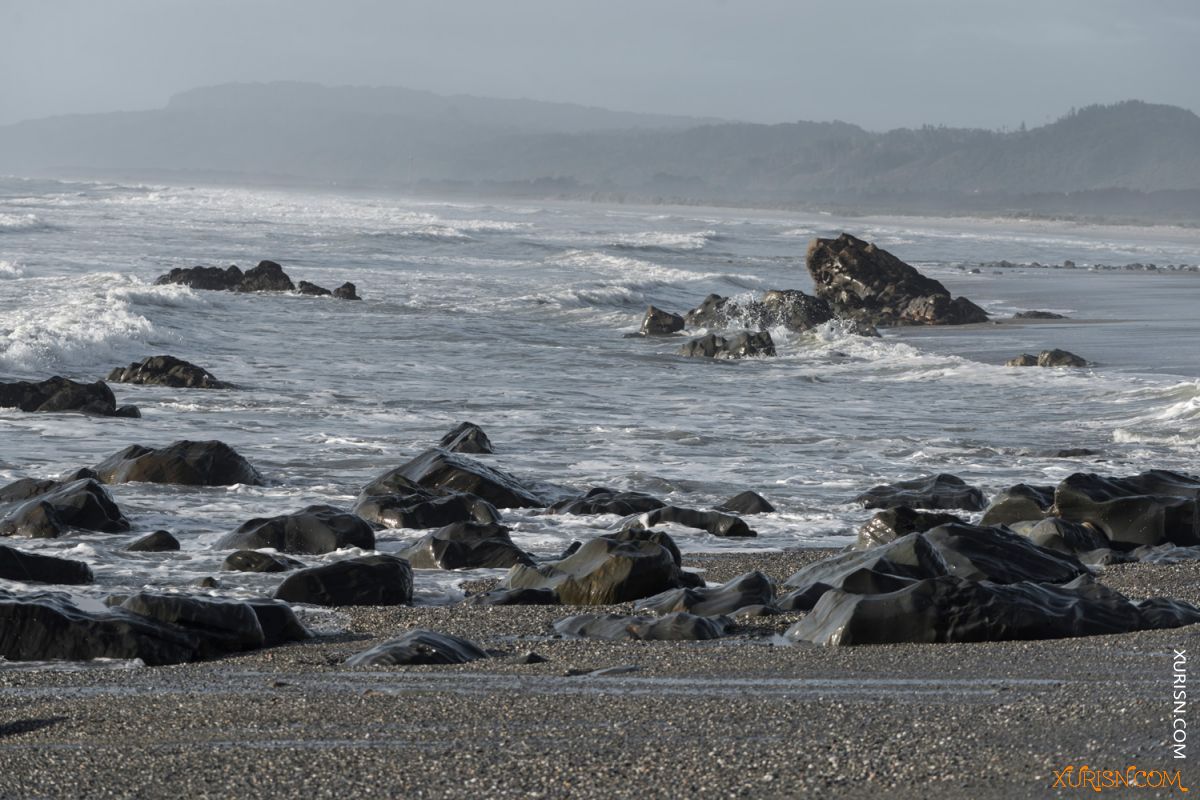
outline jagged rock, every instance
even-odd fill
[[[59,558],[21,551],[16,548],[0,545],[0,579],[30,583],[44,583],[68,585],[87,584],[93,582],[93,572],[85,562]]]
[[[691,579],[685,577],[679,565],[678,550],[671,541],[671,549],[661,542],[671,540],[661,533],[657,540],[638,532],[626,532],[624,540],[613,536],[600,536],[589,541],[573,554],[563,560],[532,566],[519,565],[511,569],[503,588],[518,589],[553,589],[563,603],[573,605],[609,605],[647,597],[670,589],[688,586]]]
[[[117,406],[114,395],[106,383],[100,380],[90,384],[77,382],[60,376],[54,376],[40,382],[19,381],[11,383],[0,383],[0,407],[17,408],[25,412],[61,412],[68,411],[100,416],[138,417],[141,413],[133,406]]]
[[[760,328],[779,326],[798,332],[806,331],[833,319],[835,315],[828,302],[821,298],[808,295],[798,290],[772,290],[765,293],[760,302]]]
[[[1065,315],[1041,310],[1031,310],[1014,313],[1013,319],[1055,320],[1060,319],[1066,319]]]
[[[724,537],[753,537],[757,535],[740,517],[715,511],[703,511],[673,506],[664,506],[641,514],[637,518],[626,523],[626,527],[640,526],[646,528],[665,523],[672,523],[705,531],[715,536]]]
[[[464,605],[479,605],[483,606],[506,605],[558,605],[560,601],[556,592],[552,589],[515,589],[497,588],[466,597],[463,602]]]
[[[876,644],[905,642],[924,643],[967,642],[1057,638],[1121,633],[1137,630],[1175,627],[1200,621],[1200,610],[1184,603],[1159,598],[1135,604],[1116,592],[1085,578],[1062,587],[1026,582],[1001,585],[947,575],[915,582],[890,593],[866,595],[831,589],[822,596],[810,614],[787,630],[787,639],[830,645]]]
[[[647,310],[639,331],[642,336],[665,336],[674,334],[684,329],[685,321],[682,316],[662,310],[652,305]]]
[[[345,282],[340,286],[333,290],[333,296],[338,299],[347,300],[361,300],[361,297],[356,294],[356,285],[350,282]]]
[[[1018,484],[1005,490],[994,498],[984,512],[981,522],[984,526],[1004,525],[1027,520],[1039,520],[1047,516],[1054,499],[1054,486],[1033,486],[1025,484]]]
[[[987,321],[987,313],[964,297],[953,298],[941,283],[925,276],[890,253],[843,232],[837,239],[815,239],[810,243],[806,258],[807,268],[813,279],[817,296],[827,301],[837,315],[877,325],[967,324]]]
[[[284,572],[305,567],[302,562],[283,555],[273,554],[252,550],[237,550],[226,557],[220,569],[227,571],[267,573]]]
[[[866,549],[893,541],[910,533],[927,531],[944,524],[965,522],[955,515],[923,512],[901,505],[877,513],[859,529],[855,549]]]
[[[689,311],[685,315],[686,328],[721,328],[728,324],[729,320],[740,313],[740,309],[728,298],[715,294],[710,294],[703,300],[699,306]]]
[[[235,264],[225,269],[214,267],[197,266],[190,268],[174,268],[168,273],[156,279],[155,284],[179,284],[188,286],[192,289],[222,291],[234,291],[244,278],[244,274]]]
[[[331,296],[332,292],[330,290],[315,284],[303,280],[298,282],[296,290],[298,294],[314,296]]]
[[[710,587],[674,589],[638,602],[634,607],[635,612],[647,612],[660,615],[675,612],[686,612],[703,617],[733,615],[741,609],[752,606],[769,606],[773,604],[776,592],[775,582],[762,572],[752,571],[739,576],[722,585]]]
[[[387,488],[398,480],[435,494],[466,493],[476,495],[498,508],[543,508],[548,504],[530,488],[513,476],[461,455],[439,448],[431,448],[405,464],[379,477],[363,490],[363,495],[391,494]]]
[[[771,513],[775,511],[775,507],[755,491],[746,490],[732,497],[714,508],[714,511],[735,513],[746,515],[751,515],[763,513]]]
[[[459,664],[489,657],[478,644],[462,638],[423,629],[414,629],[397,638],[387,641],[352,656],[344,662],[349,666],[382,666]]]
[[[481,454],[491,454],[495,452],[488,436],[481,427],[471,422],[462,422],[442,437],[438,446],[446,450],[453,452]]]
[[[485,524],[464,522],[448,525],[424,536],[396,554],[408,560],[413,568],[449,570],[487,568],[508,568],[518,564],[530,565],[534,563],[532,557],[514,544],[509,537],[509,529],[497,524]]]
[[[125,368],[115,368],[108,376],[109,381],[121,383],[168,386],[175,388],[223,389],[233,389],[232,385],[218,380],[210,373],[203,368],[169,355],[160,355],[148,357]]]
[[[365,605],[404,605],[411,602],[413,585],[411,567],[406,560],[390,555],[380,554],[349,559],[326,565],[299,570],[286,578],[276,591],[274,597],[288,602],[330,606]]]
[[[617,492],[601,487],[595,487],[582,496],[566,499],[554,504],[547,509],[547,513],[580,515],[611,514],[627,516],[661,508],[665,505],[661,500],[650,495],[638,492]]]
[[[1125,478],[1107,478],[1091,473],[1076,473],[1063,480],[1056,488],[1051,513],[1062,518],[1092,525],[1114,544],[1126,547],[1170,543],[1185,546],[1200,544],[1200,513],[1197,508],[1200,491],[1200,479],[1170,471],[1154,470],[1139,475]]]
[[[132,445],[96,465],[95,470],[104,483],[145,482],[208,486],[243,484],[252,485],[264,485],[264,479],[251,464],[225,443],[218,441],[183,441],[175,442],[164,448],[156,450],[139,445]]]
[[[709,334],[689,341],[677,350],[677,354],[689,357],[698,357],[730,359],[776,355],[774,343],[769,333],[763,332],[741,331],[726,337]]]
[[[1058,349],[1040,352],[1037,361],[1037,366],[1042,367],[1085,367],[1089,364],[1086,360],[1079,356],[1064,350]]]
[[[126,551],[133,552],[157,552],[178,551],[181,547],[180,542],[169,532],[165,530],[157,530],[138,539],[126,546]]]
[[[55,538],[71,527],[104,532],[122,532],[130,530],[131,526],[107,490],[92,478],[65,483],[53,482],[6,514],[0,522],[0,535],[12,535],[36,538]]]
[[[874,487],[856,497],[855,501],[867,508],[893,508],[901,505],[922,509],[963,509],[973,511],[983,510],[985,503],[984,496],[979,489],[968,485],[961,479],[953,475],[942,473],[935,475]]]
[[[322,554],[350,547],[373,550],[375,546],[374,531],[368,522],[359,516],[328,505],[313,505],[295,513],[268,518],[251,519],[223,537],[213,546],[217,549],[248,549],[271,548],[285,553]]]
[[[255,267],[246,271],[235,289],[240,292],[294,291],[295,287],[293,283],[278,263],[264,259]]]
[[[580,614],[556,621],[553,626],[558,635],[616,641],[625,640],[669,640],[673,641],[714,639],[724,636],[733,623],[724,617],[703,617],[681,612],[675,612],[662,617],[632,616],[616,614]]]
[[[459,522],[496,523],[500,521],[500,513],[488,502],[472,494],[453,494],[442,497],[430,497],[422,495],[409,495],[389,494],[383,495],[360,497],[352,509],[354,513],[371,522],[391,528],[425,529],[442,527]]]

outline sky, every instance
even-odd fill
[[[303,80],[333,85],[395,85],[438,92],[574,102],[611,108],[769,122],[844,120],[874,130],[935,124],[1001,129],[1046,124],[1075,107],[1134,98],[1200,110],[1200,0],[508,0],[0,0],[0,124],[58,114],[158,108],[178,90],[235,81]]]

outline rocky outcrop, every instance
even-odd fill
[[[624,516],[646,512],[663,507],[666,503],[650,495],[638,492],[619,492],[601,487],[594,487],[582,496],[566,499],[552,505],[547,509],[547,513],[580,515],[613,514]]]
[[[855,545],[855,549],[866,549],[893,541],[913,532],[924,532],[945,524],[965,522],[955,515],[923,512],[902,505],[879,512],[859,529]]]
[[[482,428],[476,424],[468,421],[464,421],[448,432],[441,439],[438,446],[451,452],[478,454],[491,454],[495,451],[489,438]]]
[[[835,315],[829,304],[824,299],[808,295],[802,291],[792,289],[788,290],[771,290],[765,293],[755,308],[751,310],[752,317],[757,317],[756,321],[760,329],[781,326],[796,332],[803,332],[834,319]]]
[[[646,612],[660,615],[676,612],[684,612],[703,617],[734,615],[740,609],[755,606],[772,606],[776,592],[775,582],[761,571],[752,571],[739,576],[722,585],[709,587],[674,589],[641,601],[635,605],[635,612]]]
[[[363,299],[357,294],[355,284],[349,282],[345,282],[341,285],[333,290],[333,296],[338,299],[356,301]]]
[[[439,448],[431,448],[405,464],[380,476],[363,490],[363,496],[390,494],[411,494],[415,490],[438,495],[461,493],[472,494],[485,500],[498,508],[542,508],[549,504],[529,486],[513,476],[468,457]]]
[[[706,531],[712,535],[722,537],[753,537],[757,535],[740,517],[715,511],[702,511],[674,506],[664,506],[644,513],[626,523],[627,527],[651,528],[664,523],[670,523]]]
[[[1041,351],[1040,355],[1023,354],[1007,361],[1005,365],[1012,367],[1084,367],[1088,366],[1087,360],[1068,351],[1058,349]]]
[[[298,282],[296,290],[298,294],[313,296],[331,296],[332,292],[330,290],[304,280]]]
[[[763,513],[773,513],[776,509],[772,504],[756,492],[748,490],[735,495],[714,508],[715,511],[751,515]]]
[[[956,324],[987,322],[987,313],[964,297],[953,298],[941,283],[925,276],[890,253],[844,232],[836,239],[815,239],[810,243],[806,258],[807,268],[814,281],[817,297],[827,301],[836,315],[880,326]]]
[[[108,376],[108,381],[120,383],[166,386],[176,388],[220,389],[233,389],[232,385],[218,380],[206,370],[196,365],[169,355],[160,355],[148,357],[125,368],[115,368]]]
[[[652,305],[648,308],[638,333],[643,336],[669,336],[683,330],[686,322],[682,316],[660,309]]]
[[[25,552],[16,548],[0,545],[0,579],[29,583],[42,583],[68,585],[87,584],[93,582],[93,574],[88,564],[78,561]]]
[[[460,522],[474,522],[484,524],[500,522],[501,517],[496,508],[486,501],[472,494],[454,494],[438,497],[423,494],[390,494],[359,497],[352,509],[354,513],[371,522],[390,528],[424,529],[441,527]]]
[[[516,546],[509,537],[509,529],[500,525],[464,522],[449,525],[426,535],[397,553],[401,557],[406,558],[414,569],[442,569],[447,570],[489,568],[509,568],[519,564],[530,566],[535,562],[530,555]]]
[[[380,554],[349,559],[326,565],[299,570],[286,578],[276,591],[274,597],[288,602],[330,606],[369,605],[405,605],[411,602],[413,586],[411,567],[407,561],[396,556]]]
[[[67,483],[50,482],[0,519],[0,535],[36,538],[55,538],[74,528],[111,533],[129,531],[131,525],[106,489],[93,479],[87,478]]]
[[[251,464],[225,443],[218,441],[190,441],[182,440],[157,450],[138,445],[132,445],[108,458],[93,468],[103,483],[146,482],[204,486],[219,486],[240,484],[263,485],[264,479]]]
[[[135,406],[117,406],[114,395],[106,383],[100,380],[90,384],[77,382],[57,375],[40,382],[19,381],[11,383],[0,383],[0,407],[17,408],[25,412],[77,412],[97,416],[140,417],[140,413]]]
[[[226,557],[220,569],[227,571],[266,573],[285,572],[305,567],[302,562],[283,555],[266,553],[255,550],[237,550]]]
[[[414,629],[397,638],[387,641],[352,656],[344,662],[349,666],[382,666],[459,664],[489,657],[487,653],[477,644],[466,639],[423,629]]]
[[[273,291],[293,291],[296,287],[278,263],[264,259],[256,267],[244,272],[235,265],[225,269],[201,266],[189,268],[176,268],[156,279],[155,284],[178,284],[201,290],[250,292]]]
[[[770,334],[766,332],[741,331],[726,337],[711,333],[689,341],[677,350],[677,354],[689,357],[732,359],[751,357],[775,356],[775,346]]]
[[[293,291],[296,287],[278,263],[264,259],[255,267],[245,272],[237,286],[235,291],[244,292],[273,292]]]
[[[563,636],[619,641],[625,640],[646,641],[656,640],[671,641],[704,640],[715,639],[725,635],[732,625],[728,619],[721,617],[703,617],[683,612],[675,612],[662,617],[631,616],[616,614],[580,614],[556,621],[553,626],[556,633]]]
[[[1114,546],[1129,548],[1141,545],[1157,545],[1168,543],[1185,546],[1200,545],[1200,511],[1197,506],[1200,495],[1200,478],[1162,470],[1153,470],[1140,475],[1123,478],[1108,478],[1092,473],[1074,473],[1059,483],[1055,490],[1052,514],[1074,522],[1087,523],[1103,534]]]
[[[368,522],[355,514],[328,505],[313,505],[291,514],[249,520],[222,538],[213,546],[217,549],[248,549],[271,548],[285,553],[306,554],[323,554],[350,547],[372,550],[376,547],[374,531]]]
[[[854,501],[860,503],[866,508],[891,508],[906,506],[917,509],[962,509],[972,511],[982,510],[985,506],[985,498],[980,490],[967,484],[957,476],[942,473],[935,475],[874,487],[856,497]]]
[[[157,530],[138,539],[126,546],[126,552],[162,552],[179,551],[181,546],[179,541],[169,532],[165,530]]]

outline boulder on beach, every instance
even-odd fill
[[[411,486],[434,494],[445,495],[457,493],[472,494],[485,500],[498,508],[544,508],[548,503],[529,486],[513,476],[468,457],[440,448],[431,448],[408,462],[378,477],[362,491],[363,496],[397,493],[395,487]]]
[[[770,606],[774,603],[776,588],[774,581],[761,571],[750,571],[718,586],[674,589],[637,602],[633,611],[639,613],[646,612],[660,615],[675,612],[684,612],[703,617],[732,615],[741,609],[753,606]]]
[[[626,528],[649,528],[666,523],[670,523],[705,531],[714,536],[733,538],[758,536],[756,532],[750,528],[744,520],[737,516],[716,511],[704,511],[674,506],[663,506],[641,514],[625,523]]]
[[[1054,500],[1054,487],[1018,484],[1006,489],[995,497],[985,510],[980,524],[987,526],[998,525],[1008,525],[1017,521],[1039,520],[1048,515]]]
[[[352,656],[346,660],[346,666],[379,666],[459,664],[489,657],[487,653],[477,644],[469,640],[424,629],[414,629],[397,638],[382,643]]]
[[[731,621],[723,617],[704,617],[682,612],[674,612],[661,617],[653,616],[633,616],[617,614],[581,614],[558,620],[553,625],[555,632],[562,636],[618,641],[626,640],[643,641],[684,641],[717,639],[726,634],[732,626]]]
[[[19,505],[6,513],[0,521],[0,536],[19,536],[31,538],[56,538],[72,528],[111,533],[129,531],[131,525],[104,486],[93,479],[86,478],[68,483],[50,482]]]
[[[514,544],[509,536],[509,529],[496,523],[486,524],[470,522],[461,522],[446,526],[423,536],[396,554],[407,559],[414,569],[441,569],[446,570],[492,568],[509,568],[518,564],[533,565],[533,558]]]
[[[1162,470],[1153,470],[1139,475],[1123,478],[1110,478],[1091,473],[1075,473],[1060,482],[1055,490],[1052,514],[1068,520],[1090,524],[1116,546],[1127,548],[1142,545],[1157,545],[1168,543],[1184,546],[1200,545],[1200,478]]]
[[[169,532],[165,530],[157,530],[132,542],[124,548],[128,552],[162,552],[179,551],[181,546],[179,541]]]
[[[442,527],[459,522],[494,523],[501,521],[500,513],[492,504],[472,494],[461,493],[444,496],[393,494],[360,496],[351,511],[370,522],[391,528],[425,529]]]
[[[271,548],[284,553],[309,554],[323,554],[350,547],[373,550],[375,546],[374,530],[367,521],[356,515],[328,505],[313,505],[294,513],[267,518],[257,518],[249,520],[216,542],[214,549],[248,549]]]
[[[566,499],[552,505],[547,509],[547,513],[581,515],[614,514],[625,516],[641,513],[663,507],[665,503],[659,499],[645,493],[629,491],[620,492],[601,487],[594,487],[583,495]]]
[[[984,494],[978,488],[970,486],[957,476],[942,473],[892,484],[876,486],[857,496],[853,501],[860,503],[866,508],[893,508],[901,505],[917,509],[962,509],[970,511],[982,510],[985,506]]]
[[[768,332],[755,332],[746,330],[734,333],[727,337],[710,333],[704,336],[690,340],[676,351],[680,356],[716,359],[737,359],[751,357],[776,356],[774,342]]]
[[[290,602],[327,606],[371,605],[378,606],[405,605],[411,603],[413,587],[411,567],[406,560],[392,555],[380,554],[348,559],[321,566],[303,569],[289,575],[276,590],[274,598]]]
[[[828,302],[834,312],[839,316],[881,326],[959,324],[986,322],[989,316],[983,310],[966,298],[953,298],[940,282],[925,276],[892,254],[844,232],[836,239],[812,239],[806,257],[807,268],[814,281],[817,296]]]
[[[651,305],[645,315],[639,330],[641,336],[669,336],[683,330],[686,322],[682,316],[663,310]]]
[[[18,381],[10,383],[0,383],[0,407],[16,408],[25,412],[76,412],[97,416],[123,417],[132,418],[140,417],[140,413],[135,406],[117,406],[113,393],[105,382],[81,383],[57,375],[40,382]]]
[[[95,471],[103,483],[146,482],[203,486],[248,485],[264,485],[265,481],[251,464],[228,445],[219,441],[194,441],[180,440],[158,450],[138,445],[131,445],[95,466]]]
[[[495,452],[492,443],[484,430],[478,425],[472,422],[464,421],[445,434],[439,442],[439,447],[452,452],[480,454],[491,454]]]
[[[201,657],[211,657],[225,653],[259,649],[265,645],[265,637],[258,616],[248,604],[241,602],[147,592],[140,592],[129,597],[121,603],[121,608],[151,619],[197,632],[201,638]]]
[[[89,565],[81,561],[71,560],[27,552],[4,545],[0,545],[0,579],[29,583],[40,583],[70,585],[90,584],[94,578]]]
[[[266,573],[285,572],[305,567],[303,563],[299,561],[280,554],[267,553],[256,550],[237,550],[226,557],[222,565],[221,570],[228,571]]]
[[[772,504],[759,494],[751,490],[747,490],[735,495],[714,508],[715,511],[751,515],[763,513],[773,513],[776,509]]]
[[[960,518],[952,514],[924,512],[902,505],[878,512],[869,520],[860,527],[854,547],[861,550],[890,542],[914,532],[924,532],[945,524],[965,522]]]
[[[1112,544],[1105,535],[1089,523],[1080,523],[1056,517],[1048,517],[1044,519],[1011,523],[1011,529],[1041,547],[1078,556],[1083,560],[1082,555],[1109,548]]]
[[[115,368],[108,376],[108,381],[120,383],[166,386],[176,388],[220,389],[230,389],[235,388],[230,384],[220,381],[205,369],[178,358],[168,355],[149,356],[124,368]]]

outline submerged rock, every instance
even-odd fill
[[[963,509],[973,511],[983,510],[986,501],[980,490],[965,483],[962,479],[950,474],[941,473],[936,475],[874,487],[856,497],[855,502],[861,503],[867,508],[892,508],[900,506],[923,509]]]
[[[244,273],[235,264],[225,269],[214,267],[199,266],[188,268],[174,268],[168,273],[157,278],[155,283],[160,285],[167,284],[178,284],[201,290],[232,291],[236,289],[244,277]]]
[[[356,515],[328,505],[312,505],[295,513],[249,520],[222,538],[213,546],[217,549],[248,549],[271,548],[285,553],[322,554],[350,547],[373,550],[375,546],[374,531],[367,521]]]
[[[1066,319],[1065,315],[1041,310],[1029,310],[1016,313],[1013,315],[1013,319],[1036,320],[1051,320]]]
[[[774,343],[769,333],[763,332],[741,331],[726,337],[711,333],[689,341],[677,350],[677,354],[689,357],[732,359],[751,357],[776,356]]]
[[[745,515],[751,515],[763,513],[772,513],[777,509],[763,497],[754,491],[746,490],[732,497],[713,509],[717,511],[735,513]]]
[[[740,517],[715,511],[702,511],[674,506],[664,506],[644,513],[627,523],[625,527],[639,527],[650,528],[663,523],[671,523],[706,531],[714,536],[735,538],[740,537],[754,537],[758,535]]]
[[[77,412],[97,416],[140,417],[140,412],[133,406],[117,406],[113,393],[105,382],[80,383],[57,375],[40,382],[19,381],[11,383],[0,383],[0,407],[17,408],[25,412]]]
[[[703,617],[683,612],[675,612],[662,617],[630,616],[615,614],[581,614],[555,621],[553,628],[559,635],[617,641],[624,640],[662,640],[679,641],[715,639],[725,635],[732,625],[731,621],[723,617]]]
[[[220,381],[205,369],[167,354],[148,357],[125,368],[115,368],[108,376],[109,381],[122,383],[166,386],[176,388],[227,389],[235,388],[230,384]]]
[[[96,465],[95,470],[101,481],[108,484],[128,482],[148,482],[204,486],[245,485],[264,485],[264,479],[253,466],[228,445],[219,441],[193,441],[181,440],[157,450],[138,445],[132,445]]]
[[[619,492],[596,486],[582,496],[566,499],[552,505],[547,509],[547,513],[580,515],[613,514],[627,516],[661,508],[665,505],[661,500],[650,495],[638,492]]]
[[[298,294],[313,296],[331,296],[332,292],[330,290],[304,280],[298,282],[296,290]]]
[[[469,640],[424,629],[414,629],[397,638],[387,641],[352,656],[344,662],[349,666],[382,666],[459,664],[489,657],[487,653],[477,644]]]
[[[91,568],[84,562],[25,552],[16,548],[0,545],[0,579],[30,583],[43,583],[67,585],[90,584],[94,578]]]
[[[492,444],[489,438],[482,428],[474,423],[465,421],[461,423],[442,437],[438,446],[451,452],[485,454],[491,454],[495,452]]]
[[[652,305],[647,310],[639,331],[642,336],[668,336],[683,330],[686,322],[682,316],[662,310]]]
[[[635,606],[635,612],[648,612],[661,615],[676,612],[686,612],[703,617],[732,615],[741,609],[753,606],[773,606],[776,590],[775,582],[761,571],[752,571],[739,576],[722,585],[711,587],[674,589],[638,602]]]
[[[220,569],[227,571],[266,573],[284,572],[305,567],[302,562],[283,555],[267,553],[254,550],[237,550],[226,557]]]
[[[941,283],[925,276],[890,253],[844,232],[838,239],[815,239],[810,243],[806,257],[807,268],[814,281],[817,297],[827,301],[837,315],[877,325],[912,325],[963,324],[987,322],[987,313],[964,297],[953,298]]]
[[[442,569],[447,570],[489,568],[508,568],[519,564],[530,565],[534,563],[533,558],[514,544],[509,537],[509,529],[500,525],[463,522],[446,526],[424,536],[396,554],[408,560],[414,569]]]
[[[1088,366],[1087,360],[1068,351],[1057,349],[1043,351],[1036,356],[1029,354],[1023,354],[1007,361],[1005,365],[1012,367],[1084,367]]]
[[[138,539],[126,546],[126,552],[160,552],[179,551],[181,546],[179,541],[169,532],[165,530],[157,530]]]
[[[333,290],[333,296],[338,299],[357,301],[363,299],[357,294],[355,284],[349,282],[345,282],[341,285]]]
[[[440,448],[431,448],[405,464],[380,476],[363,490],[363,496],[394,494],[396,485],[414,487],[419,491],[443,495],[459,493],[472,494],[485,500],[498,508],[542,508],[549,504],[531,488],[513,476],[462,455]]]
[[[406,605],[412,601],[412,571],[408,561],[395,556],[380,554],[349,559],[322,566],[304,569],[291,574],[276,590],[274,597],[288,602],[330,606],[367,605]]]
[[[68,483],[48,482],[35,482],[39,488],[35,491],[31,484],[25,483],[26,490],[31,492],[30,499],[8,512],[0,521],[0,536],[20,536],[32,538],[55,538],[66,532],[69,527],[106,532],[122,532],[130,530],[131,525],[106,489],[93,479],[86,478]]]

